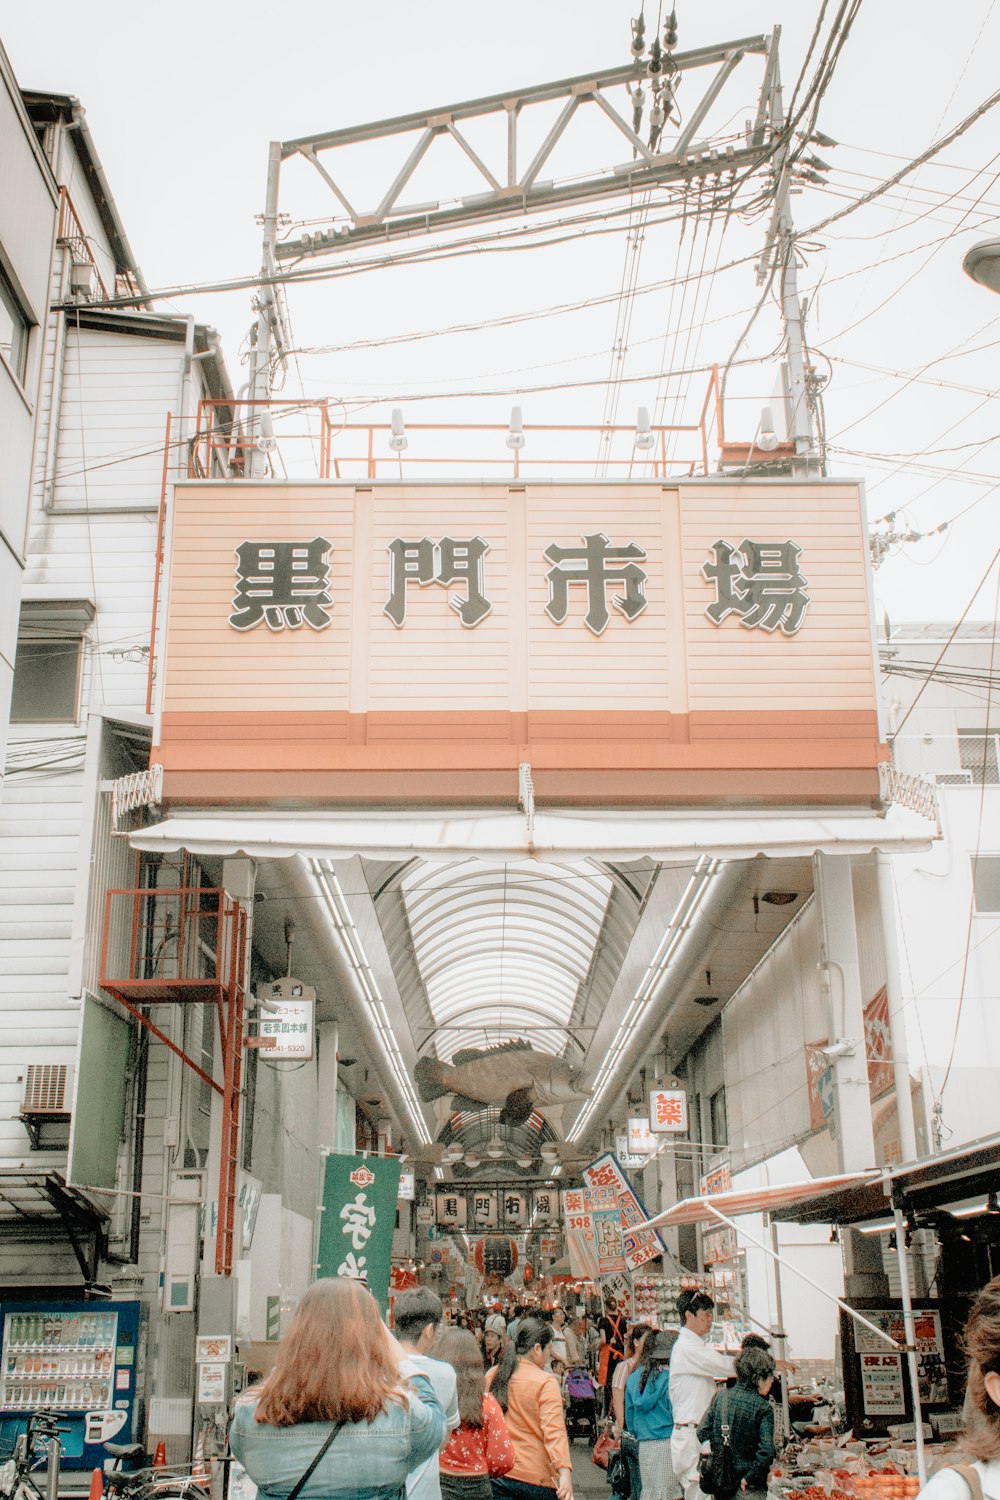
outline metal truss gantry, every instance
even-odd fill
[[[685,52],[657,54],[656,70],[644,56],[617,67],[361,125],[271,144],[263,225],[263,245],[256,334],[250,362],[249,400],[269,399],[271,360],[291,348],[280,282],[295,263],[470,227],[715,178],[749,173],[775,155],[784,125],[778,62],[780,29]],[[337,204],[330,226],[279,241],[279,189],[283,165],[300,157],[316,171]],[[755,112],[739,142],[719,148],[698,135],[727,83],[747,59],[763,59]],[[374,206],[358,207],[348,195],[340,169],[351,149],[396,136],[410,147],[402,165],[381,189]],[[450,145],[452,162],[476,168],[485,190],[471,195],[456,188],[433,202],[402,201],[415,173],[439,142]],[[795,285],[783,287],[782,305],[790,349],[789,404],[796,450],[804,455],[814,448],[802,370],[802,333]],[[590,161],[576,176],[558,181],[541,178],[556,148],[583,115],[597,110],[611,123],[603,159],[593,160],[595,145],[588,134]],[[493,116],[504,123],[505,157],[490,164],[462,127]],[[522,152],[534,106],[562,104],[539,146]],[[650,88],[661,117],[645,141],[638,131],[637,89]],[[782,253],[778,239],[791,233],[786,185],[763,256]],[[699,97],[685,91],[683,123],[672,122],[672,103],[682,81],[710,69]],[[634,120],[631,125],[611,96],[618,90],[618,104],[625,89]]]

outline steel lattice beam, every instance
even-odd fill
[[[777,34],[750,37],[674,55],[664,76],[673,88],[683,75],[705,67],[715,69],[699,99],[685,97],[685,122],[673,139],[665,138],[655,150],[635,132],[608,97],[608,91],[632,83],[650,84],[644,63],[634,63],[542,85],[280,143],[274,151],[282,162],[300,156],[314,168],[349,219],[328,230],[272,245],[274,262],[284,262],[551,209],[570,207],[726,171],[753,168],[767,147],[768,104],[777,44]],[[695,138],[726,83],[747,56],[767,59],[755,123],[744,146],[719,152]],[[628,161],[597,161],[577,178],[557,184],[539,179],[554,150],[587,105],[598,107],[632,155]],[[358,210],[331,169],[330,153],[389,137],[407,138],[410,149],[404,163],[378,196],[377,207]],[[445,193],[441,202],[410,204],[399,202],[422,160],[441,138],[457,144],[482,178],[484,191],[471,196]],[[491,167],[460,129],[464,121],[491,116],[506,118],[506,160]],[[563,108],[526,166],[520,166],[520,116],[533,105],[560,101]]]

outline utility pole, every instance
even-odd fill
[[[794,444],[793,475],[804,476],[816,474],[819,466],[805,355],[804,321],[805,309],[798,287],[794,227],[790,205],[790,192],[793,181],[790,162],[791,140],[784,136],[785,119],[778,61],[776,50],[771,80],[770,119],[773,138],[782,139],[774,159],[775,184],[773,208],[764,247],[757,271],[757,284],[761,285],[773,278],[778,278],[781,310],[786,336],[786,380],[785,401],[788,439]]]
[[[267,451],[259,446],[260,436],[268,443],[272,436],[270,418],[264,418],[253,403],[269,398],[271,389],[270,366],[274,331],[279,321],[278,299],[279,287],[267,279],[276,275],[276,255],[278,216],[278,200],[281,158],[281,142],[270,142],[262,241],[261,284],[258,290],[257,313],[253,343],[250,351],[247,418],[245,428],[249,441],[249,458],[248,471],[251,476],[267,474],[269,466]]]

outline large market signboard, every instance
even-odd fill
[[[519,764],[530,762],[537,797],[566,803],[869,804],[878,796],[879,735],[866,532],[858,487],[830,481],[445,485],[250,482],[182,483],[173,496],[164,611],[157,634],[158,746],[169,801],[509,801]]]

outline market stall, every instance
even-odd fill
[[[929,1456],[946,1462],[959,1425],[956,1410],[961,1400],[958,1335],[970,1296],[1000,1268],[1000,1215],[996,1195],[1000,1182],[1000,1135],[983,1139],[957,1151],[921,1159],[906,1166],[686,1199],[650,1221],[650,1228],[696,1223],[726,1227],[766,1254],[774,1265],[776,1304],[779,1310],[782,1269],[801,1278],[840,1307],[847,1431],[841,1438],[793,1445],[773,1472],[774,1495],[839,1500],[838,1491],[865,1500],[892,1500],[915,1491],[927,1481],[929,1437],[937,1441]],[[779,1253],[776,1230],[777,1222],[836,1225],[889,1236],[899,1272],[899,1298],[836,1298]],[[965,1255],[966,1288],[961,1296],[911,1297],[910,1242],[918,1228],[933,1228],[941,1241],[940,1272],[947,1277],[948,1225],[958,1225],[957,1244],[978,1244],[978,1256]],[[770,1225],[770,1244],[734,1221],[748,1214],[764,1214]],[[785,1353],[784,1329],[773,1330],[779,1356]],[[973,1236],[964,1226],[984,1220],[987,1228]]]

